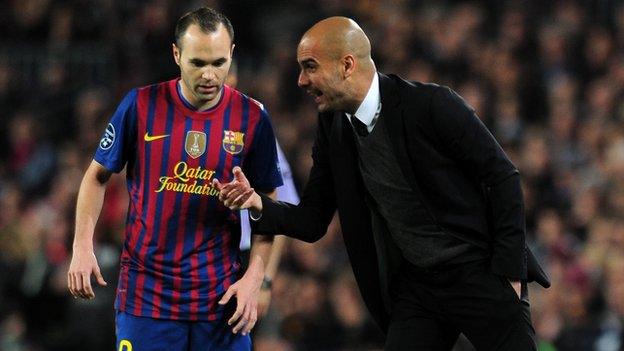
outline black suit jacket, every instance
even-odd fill
[[[432,84],[409,82],[394,75],[379,74],[382,108],[380,117],[386,120],[387,131],[400,164],[402,174],[423,200],[430,219],[450,234],[491,251],[491,272],[513,279],[535,280],[545,287],[550,285],[548,279],[526,246],[523,201],[518,171],[509,160],[498,143],[475,114],[473,109],[449,88]],[[398,267],[397,252],[378,229],[381,221],[366,204],[370,199],[364,186],[358,164],[358,158],[352,128],[343,112],[319,113],[319,124],[312,155],[314,163],[299,206],[273,201],[263,196],[263,214],[260,220],[252,224],[258,234],[286,233],[292,237],[313,243],[324,235],[336,209],[338,209],[345,245],[363,298],[372,315],[382,329],[387,330],[389,318],[388,293],[389,281]]]

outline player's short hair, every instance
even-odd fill
[[[198,9],[187,13],[178,19],[175,29],[175,42],[178,47],[180,47],[180,40],[190,25],[197,24],[204,33],[211,33],[216,31],[219,24],[223,25],[227,31],[233,44],[234,41],[234,31],[230,20],[223,14],[209,7],[202,7]]]

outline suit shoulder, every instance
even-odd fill
[[[420,94],[431,95],[435,93],[436,91],[449,89],[449,87],[429,82],[410,81],[402,78],[396,75],[392,74],[388,76],[397,84],[399,91],[406,91],[412,93],[416,93]]]
[[[397,98],[399,103],[405,108],[414,108],[422,111],[422,109],[427,109],[431,102],[432,98],[436,93],[436,91],[443,89],[444,87],[434,83],[426,83],[415,81],[409,81],[391,73],[386,81],[391,83],[390,84],[386,83],[386,96],[396,95],[396,98],[391,98],[388,100],[393,100]]]

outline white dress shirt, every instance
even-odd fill
[[[381,109],[381,101],[378,74],[375,72],[367,94],[355,113],[356,118],[365,124],[369,133],[373,130],[379,116]],[[353,115],[347,113],[346,115],[350,123]]]

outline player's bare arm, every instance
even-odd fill
[[[226,304],[232,296],[236,295],[237,301],[237,307],[235,312],[232,317],[228,320],[228,325],[234,325],[232,332],[236,334],[240,331],[243,335],[248,334],[256,324],[258,317],[258,302],[260,295],[262,282],[265,276],[265,265],[269,260],[273,242],[273,237],[259,236],[254,236],[251,249],[250,261],[249,266],[243,277],[229,288],[219,303]],[[274,190],[266,195],[272,198],[276,199],[276,193]],[[235,180],[239,177],[235,172]],[[240,168],[237,167],[240,173]]]
[[[91,285],[91,275],[94,275],[99,285],[106,286],[107,284],[101,274],[94,251],[93,242],[93,237],[95,226],[101,210],[104,198],[106,184],[112,173],[95,161],[92,161],[83,178],[79,191],[76,210],[76,222],[72,258],[68,274],[68,288],[71,294],[76,298],[92,299],[96,296]]]

